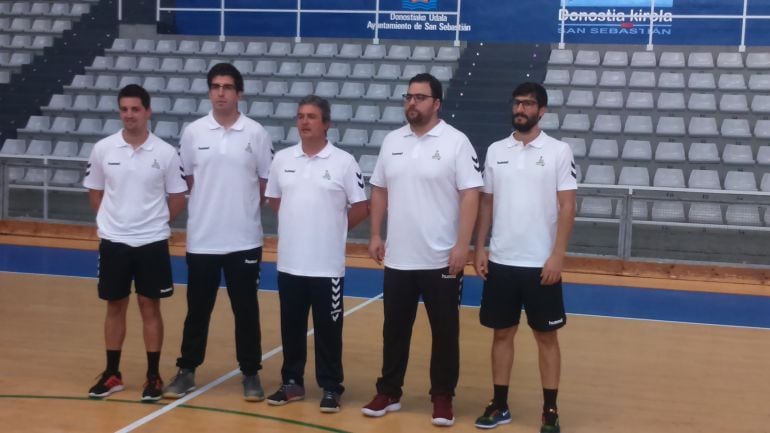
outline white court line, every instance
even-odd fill
[[[193,392],[175,401],[119,430],[115,433],[128,433],[144,425],[179,406],[184,404],[198,396],[241,373],[239,369],[236,369],[216,379]],[[343,317],[348,316],[353,313],[382,298],[383,294],[381,293],[376,296],[344,312]],[[262,361],[266,361],[282,351],[282,346],[278,346],[262,356]],[[314,335],[314,328],[308,331],[307,336]]]

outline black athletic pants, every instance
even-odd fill
[[[204,362],[210,320],[223,271],[235,322],[235,333],[237,361],[244,375],[255,375],[261,368],[261,335],[257,294],[262,253],[262,247],[225,254],[187,254],[188,274],[187,301],[188,310],[184,325],[183,338],[181,348],[181,357],[177,359],[177,367],[194,369]]]
[[[420,296],[422,296],[430,323],[432,336],[431,362],[430,363],[431,395],[446,395],[453,396],[459,374],[459,304],[462,291],[462,273],[456,276],[448,275],[448,268],[429,270],[398,270],[386,267],[384,273],[384,291],[383,360],[382,375],[377,381],[377,393],[400,398],[408,361],[411,336]]]
[[[326,391],[332,391],[340,394],[344,391],[343,382],[342,348],[343,310],[343,294],[344,278],[308,277],[279,272],[278,277],[281,317],[281,333],[284,359],[281,372],[283,384],[293,380],[298,384],[304,386],[304,373],[307,357],[307,333],[308,315],[311,308],[313,313],[316,377],[318,385]]]

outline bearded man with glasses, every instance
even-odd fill
[[[438,114],[442,101],[442,85],[433,75],[422,73],[412,78],[404,98],[404,112],[408,124],[385,136],[372,177],[370,256],[378,263],[384,262],[384,289],[383,360],[381,376],[377,381],[377,395],[361,410],[366,416],[377,417],[399,410],[409,353],[411,335],[420,297],[424,301],[433,338],[430,371],[431,387],[429,392],[433,403],[432,424],[447,427],[454,423],[452,401],[459,374],[459,306],[462,289],[463,273],[477,211],[479,187],[483,185],[480,163],[474,149],[466,136],[439,118]],[[387,213],[387,241],[383,242],[381,230]]]

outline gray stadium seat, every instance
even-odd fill
[[[332,141],[330,142],[336,143],[340,142],[340,133],[338,129],[336,128],[330,128],[327,132],[327,140]]]
[[[139,53],[150,53],[155,51],[156,43],[154,40],[148,39],[137,39],[134,44],[132,51]]]
[[[271,43],[268,53],[268,55],[273,56],[286,56],[290,54],[291,50],[291,43],[287,42],[279,41],[275,41]]]
[[[411,55],[411,48],[406,45],[392,45],[388,50],[386,57],[386,59],[391,60],[407,60]]]
[[[449,61],[453,62],[458,60],[460,56],[460,51],[458,47],[449,47],[443,46],[445,47],[439,47],[436,57],[436,60],[441,61]]]
[[[46,108],[50,110],[61,110],[70,108],[72,105],[72,95],[66,94],[53,94]]]
[[[656,88],[656,77],[654,72],[650,71],[633,71],[631,74],[628,85],[631,88]]]
[[[289,96],[301,98],[313,93],[313,83],[309,81],[294,81],[291,85],[288,95]]]
[[[595,86],[597,83],[597,70],[590,70],[578,69],[573,72],[572,77],[570,84],[574,86]]]
[[[582,158],[586,156],[586,150],[587,146],[584,138],[567,137],[563,137],[561,140],[569,144],[573,154],[574,158]]]
[[[303,43],[296,43],[293,48],[290,54],[293,57],[312,57],[315,53],[315,47],[313,43],[301,42]]]
[[[253,101],[249,109],[248,116],[256,118],[267,118],[272,116],[274,111],[273,103],[269,101]]]
[[[160,59],[156,57],[140,57],[138,61],[136,66],[136,70],[141,71],[149,72],[154,71],[160,71]]]
[[[550,112],[546,112],[540,120],[539,123],[540,128],[545,131],[554,131],[559,129],[559,118],[557,113]]]
[[[546,73],[544,80],[543,85],[548,86],[565,86],[570,84],[570,74],[568,70],[556,69],[549,69]]]
[[[548,65],[570,65],[574,62],[574,57],[573,53],[571,49],[555,49],[551,51],[549,56]]]
[[[315,52],[313,57],[328,58],[332,58],[336,56],[338,52],[338,44],[334,43],[323,42],[318,44]]]
[[[561,89],[546,89],[548,100],[548,107],[561,107],[564,103],[564,95]]]
[[[391,93],[391,89],[389,84],[376,83],[371,83],[368,87],[366,93],[365,98],[372,100],[385,100],[389,99]]]
[[[632,220],[649,220],[649,211],[648,202],[643,200],[637,200],[632,198],[632,204],[631,202],[632,210]],[[616,204],[615,217],[621,218],[625,210],[622,200],[618,200]]]
[[[221,47],[221,43],[217,41],[203,41],[200,50],[200,54],[207,55],[218,55]]]
[[[619,109],[623,107],[623,93],[618,91],[600,91],[596,99],[595,104],[596,108],[609,109]]]
[[[37,132],[47,130],[49,129],[51,120],[48,116],[42,116],[32,115],[28,120],[25,127],[20,131],[25,132]]]
[[[724,119],[721,128],[720,132],[723,137],[734,138],[749,138],[752,136],[749,124],[747,119]]]
[[[65,133],[74,131],[76,127],[76,120],[74,117],[62,116],[58,116],[53,119],[49,131],[57,133]]]
[[[350,75],[351,78],[364,79],[372,79],[375,75],[375,65],[372,63],[358,63],[353,66],[353,69]],[[391,79],[396,79],[398,76],[397,74],[396,77]],[[399,72],[400,75],[400,69]]]
[[[583,217],[589,217],[608,218],[612,216],[612,199],[601,197],[584,197],[581,202],[580,207],[579,215]]]
[[[370,147],[381,147],[385,137],[391,131],[387,130],[382,130],[378,129],[372,131],[370,139],[367,145]]]
[[[684,74],[677,72],[661,72],[659,76],[658,83],[657,87],[664,89],[683,89],[685,86],[685,81]]]
[[[686,135],[685,123],[684,118],[680,117],[662,116],[658,118],[658,122],[656,128],[656,132],[658,135],[669,136],[682,136]]]
[[[327,72],[325,76],[329,78],[344,78],[351,74],[351,65],[346,63],[340,63],[336,62],[330,64],[328,68]]]
[[[770,192],[770,173],[764,173],[761,179],[760,186],[760,190],[764,192]]]
[[[265,128],[270,136],[273,143],[278,143],[283,141],[285,137],[285,132],[283,126],[270,125],[266,125]]]
[[[289,89],[287,81],[268,81],[264,89],[263,94],[270,96],[281,96],[287,93]]]
[[[764,52],[753,52],[747,54],[746,59],[746,67],[750,69],[770,69],[770,53]]]
[[[592,130],[594,133],[619,134],[621,131],[621,123],[622,123],[620,115],[608,114],[598,114],[595,119]],[[561,129],[565,129],[563,124]],[[566,122],[566,115],[565,117],[565,124]],[[617,158],[617,152],[615,152],[616,156]]]
[[[684,206],[682,202],[668,201],[655,201],[653,204],[651,214],[652,220],[666,222],[685,222],[685,217]]]
[[[3,145],[1,150],[0,148],[0,154],[7,155],[20,155],[25,153],[27,144],[25,140],[21,139],[6,139]]]
[[[262,76],[269,76],[273,75],[277,72],[278,68],[276,61],[270,60],[259,60],[256,64],[254,70],[254,74]]]
[[[208,92],[208,86],[207,82],[205,78],[195,78],[191,83],[189,92],[192,94],[204,94]]]
[[[721,205],[717,203],[694,202],[690,204],[688,212],[688,220],[690,223],[705,224],[724,224],[722,213]]]
[[[754,137],[762,139],[770,139],[770,120],[758,120],[755,125],[754,132]]]
[[[298,109],[298,103],[294,102],[279,102],[275,108],[275,112],[273,113],[273,117],[279,119],[295,119],[297,115]]]
[[[646,140],[626,140],[623,147],[622,156],[622,160],[649,161],[652,159],[652,151],[650,142]]]
[[[117,76],[111,75],[99,75],[96,79],[94,85],[94,89],[105,90],[112,90],[116,88],[118,83]]]
[[[197,100],[194,98],[177,98],[174,102],[172,107],[169,113],[184,115],[191,115],[197,113]]]
[[[339,91],[339,84],[334,81],[321,81],[316,85],[315,94],[325,98],[334,98],[338,95]]]
[[[353,115],[353,107],[349,104],[331,104],[331,117],[333,121],[347,121],[351,119]]]
[[[409,65],[405,65],[403,71],[401,75],[401,79],[407,81],[418,74],[423,73],[428,71],[424,65],[407,64]],[[441,81],[443,78],[436,77]],[[441,66],[444,67],[446,66]]]
[[[628,93],[628,96],[626,102],[626,108],[633,110],[642,110],[653,109],[654,105],[653,94],[650,92],[639,92],[633,91]]]
[[[584,178],[584,183],[590,184],[615,185],[615,171],[613,166],[609,165],[589,165]]]
[[[120,119],[111,118],[106,120],[103,127],[101,135],[110,135],[118,132],[122,127],[122,123]]]
[[[428,62],[432,61],[435,56],[435,51],[434,47],[430,46],[415,46],[412,53],[411,59],[416,61],[423,62]]]
[[[52,155],[59,157],[67,157],[65,158],[76,157],[78,154],[78,143],[73,141],[57,141],[54,146],[53,150]]]
[[[725,212],[725,219],[728,225],[755,226],[761,226],[762,224],[760,218],[759,207],[755,205],[737,204],[729,204]]]
[[[680,168],[658,168],[655,173],[653,180],[653,186],[657,187],[676,188],[685,188],[684,172]]]
[[[366,177],[370,177],[372,174],[376,164],[377,160],[377,155],[361,155],[359,158],[358,163],[363,175]]]
[[[95,118],[82,118],[75,132],[78,135],[96,135],[100,134],[103,128],[102,120]]]
[[[639,186],[650,186],[650,179],[648,169],[645,167],[635,167],[624,166],[621,169],[618,179],[618,185]]]
[[[347,146],[365,146],[369,140],[367,131],[364,129],[360,129],[348,128],[343,135],[342,139],[340,143]]]
[[[721,185],[718,171],[714,170],[705,170],[695,169],[690,172],[688,183],[688,187],[694,189],[704,189],[719,190],[721,189]]]
[[[599,51],[591,50],[579,50],[576,55],[573,63],[577,66],[599,66],[600,62],[600,55]]]
[[[754,173],[750,172],[736,171],[728,171],[725,176],[724,183],[724,189],[736,191],[757,191],[757,185]]]
[[[207,71],[207,65],[204,59],[198,58],[187,58],[185,62],[183,69],[184,72],[193,73],[199,73]]]
[[[589,131],[591,125],[590,120],[588,114],[574,113],[569,113],[565,115],[561,125],[561,129],[565,131],[585,132]],[[543,127],[543,119],[541,119],[540,126]],[[557,114],[555,113],[545,113],[548,114]]]
[[[714,137],[719,135],[717,128],[716,119],[709,117],[691,117],[688,128],[689,134],[694,137]]]
[[[286,62],[282,62],[276,74],[277,76],[288,77],[293,77],[298,76],[301,72],[301,64],[298,62],[290,62],[284,61]]]
[[[750,90],[757,91],[770,91],[770,74],[758,74],[753,74],[749,77],[749,81],[748,86]]]
[[[678,111],[686,109],[685,103],[684,94],[679,92],[661,92],[658,96],[657,105],[657,109],[665,111]]]
[[[143,87],[149,92],[162,91],[166,86],[165,78],[158,76],[146,76],[143,83]]]
[[[694,111],[698,111],[709,112],[716,111],[717,108],[715,95],[711,93],[692,93],[689,98],[687,109]]]
[[[625,87],[627,83],[626,80],[626,75],[624,71],[616,70],[606,70],[602,72],[599,84],[600,87]]]
[[[65,169],[56,169],[50,181],[51,185],[66,186],[72,187],[73,186],[78,186],[81,180],[81,170]]]
[[[166,84],[165,92],[170,93],[174,93],[183,94],[188,92],[190,85],[188,78],[182,77],[170,77]]]
[[[90,142],[87,142],[83,143],[78,153],[78,157],[83,159],[87,159],[89,156],[94,146],[94,143]]]
[[[685,160],[684,144],[680,142],[659,142],[654,156],[656,161],[665,162],[684,162]]]
[[[340,98],[353,99],[357,99],[363,97],[365,93],[365,87],[363,83],[357,82],[345,82],[342,86],[339,95]]]
[[[722,161],[726,164],[751,165],[755,163],[753,156],[751,145],[730,144],[725,144],[722,157]]]
[[[363,52],[361,45],[356,43],[344,43],[340,49],[338,57],[342,58],[353,59],[359,58],[362,56]]]
[[[179,127],[176,121],[158,121],[154,128],[153,133],[162,139],[167,141],[175,139],[179,136]]]
[[[364,49],[363,53],[360,58],[372,60],[377,60],[385,58],[387,51],[387,47],[383,45],[377,44],[368,44]]]
[[[618,150],[618,144],[616,140],[606,139],[594,139],[591,144],[588,157],[594,159],[607,159],[614,160],[618,158],[619,151]]]
[[[177,52],[179,54],[197,54],[200,50],[200,45],[199,41],[195,40],[181,40],[178,47]]]
[[[43,156],[50,155],[52,150],[52,145],[51,141],[47,140],[42,140],[34,139],[29,141],[29,144],[26,150],[25,154],[32,156]]]
[[[662,52],[659,61],[659,67],[664,68],[685,68],[685,57],[684,53],[680,52]]]
[[[246,46],[244,54],[250,57],[256,57],[261,56],[267,53],[267,43],[263,41],[250,41]]]
[[[717,57],[717,67],[724,69],[741,69],[744,67],[743,58],[741,53],[735,52],[720,52]]]
[[[388,80],[398,80],[401,76],[401,67],[396,64],[388,64],[382,63],[379,67],[375,76],[375,78],[379,79]],[[354,74],[355,76],[355,69]]]
[[[689,68],[704,69],[710,69],[714,67],[714,61],[713,56],[711,52],[691,52],[688,56],[687,65]]]
[[[437,78],[439,80],[443,82],[447,82],[451,79],[453,74],[452,67],[443,65],[435,65],[430,67],[430,74]]]
[[[628,66],[629,60],[627,52],[621,51],[606,51],[603,59],[602,66],[607,67],[624,67]]]
[[[752,99],[751,106],[751,112],[766,114],[770,113],[770,95],[754,95]]]
[[[285,144],[297,144],[300,140],[299,133],[297,127],[291,127],[288,132],[284,141]]]
[[[712,90],[716,88],[716,83],[713,73],[707,73],[701,72],[695,73],[695,72],[690,74],[688,81],[688,88],[696,90]]]
[[[403,124],[405,120],[403,110],[401,107],[392,106],[388,106],[384,108],[380,121],[384,123],[399,124]]]
[[[306,62],[301,75],[308,78],[313,77],[313,78],[317,77],[321,77],[325,75],[326,71],[326,64],[322,62]]]
[[[237,59],[232,62],[232,64],[235,68],[244,75],[251,75],[254,70],[254,65],[251,60],[241,59]]]
[[[763,145],[758,147],[757,156],[757,162],[759,165],[766,166],[770,165],[770,145]],[[764,183],[764,179],[766,175],[763,178],[763,185]],[[765,191],[765,189],[762,190]]]
[[[118,88],[122,88],[130,84],[134,84],[141,85],[142,83],[142,78],[138,76],[130,75],[124,75],[120,77],[120,80],[118,84]]]
[[[380,108],[376,105],[359,105],[355,111],[355,116],[351,120],[356,122],[373,123],[380,119]]]
[[[631,68],[655,68],[657,65],[657,61],[655,53],[650,51],[643,51],[639,52],[633,52],[631,60]]]
[[[50,179],[51,175],[51,171],[49,169],[39,168],[28,168],[24,177],[19,183],[39,185],[43,184],[47,184]]]
[[[154,51],[157,53],[170,54],[177,52],[177,44],[175,40],[159,40],[157,43]]]
[[[745,80],[742,74],[721,74],[719,78],[718,85],[719,89],[724,90],[744,90],[747,88]]]
[[[643,134],[647,135],[652,134],[653,130],[652,122],[652,118],[650,116],[630,115],[626,119],[624,127],[624,132],[628,134]]]
[[[593,107],[594,101],[593,92],[590,90],[572,90],[569,94],[566,105],[570,107]]]

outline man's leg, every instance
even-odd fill
[[[193,370],[204,362],[210,319],[214,306],[221,277],[221,256],[213,255],[187,253],[188,275],[187,300],[187,314],[185,319],[181,349],[181,355],[177,360],[176,365],[182,369]]]
[[[224,261],[224,275],[235,323],[236,355],[241,370],[245,376],[255,376],[261,368],[261,336],[259,308],[257,294],[262,252],[262,248],[256,248],[251,250],[235,252],[226,255]]]

